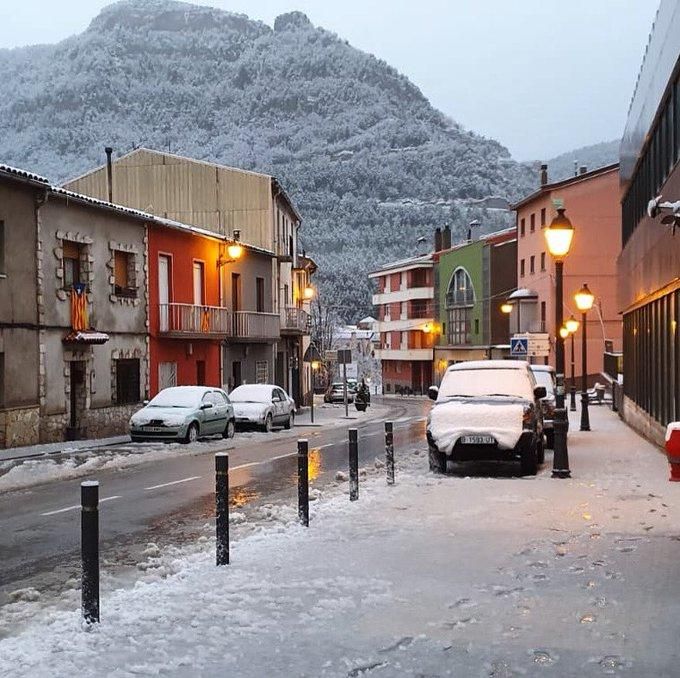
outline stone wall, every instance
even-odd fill
[[[663,449],[665,445],[665,427],[654,419],[644,410],[628,397],[623,397],[623,406],[620,410],[620,416],[630,427],[634,429],[641,435]]]
[[[140,408],[141,404],[133,404],[89,409],[82,413],[82,423],[77,436],[82,439],[89,438],[101,438],[127,434],[129,421],[132,414]],[[69,424],[68,414],[58,414],[56,415],[45,415],[40,418],[40,443],[64,441],[66,429]]]
[[[8,409],[0,411],[0,449],[35,444],[39,441],[39,426],[40,418],[38,405],[33,407],[17,408]]]

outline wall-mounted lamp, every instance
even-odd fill
[[[233,230],[233,241],[227,245],[226,249],[227,257],[225,257],[221,250],[217,263],[217,267],[218,269],[227,264],[236,261],[242,257],[244,249],[240,242],[240,230]]]
[[[674,236],[676,228],[680,227],[680,200],[675,202],[666,201],[662,202],[662,196],[660,195],[649,201],[647,208],[648,216],[653,219],[657,217],[664,210],[668,212],[661,220],[661,224],[672,225],[672,233]]]

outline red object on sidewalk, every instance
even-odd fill
[[[668,424],[665,439],[665,447],[670,467],[670,481],[680,481],[680,422],[672,422]]]

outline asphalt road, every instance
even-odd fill
[[[214,445],[207,453],[158,459],[120,470],[100,470],[89,477],[100,482],[100,537],[102,557],[107,559],[154,539],[181,539],[178,527],[212,518],[214,510]],[[229,449],[231,503],[239,506],[264,500],[272,495],[290,492],[290,503],[296,502],[296,438],[308,438],[310,448],[310,480],[320,487],[339,470],[347,470],[347,428],[359,428],[360,465],[384,455],[384,420],[395,420],[395,447],[397,458],[400,446],[424,441],[424,418],[429,408],[429,400],[386,400],[391,412],[382,420],[370,422],[347,422],[346,426],[331,428],[300,428],[263,441],[256,439],[225,441],[225,449]],[[17,588],[38,583],[58,585],[77,568],[80,540],[80,484],[85,477],[69,480],[60,480],[23,490],[0,494],[0,605],[4,602],[8,593]]]

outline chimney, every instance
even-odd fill
[[[540,169],[540,184],[541,186],[545,186],[548,182],[548,165],[546,164],[541,164]]]
[[[574,163],[574,176],[577,176],[578,174],[578,161],[575,160]]]
[[[583,165],[579,167],[579,175],[583,175],[587,173],[587,166]]]
[[[468,242],[475,241],[479,239],[479,227],[481,226],[481,222],[476,219],[469,223],[468,234]]]
[[[442,232],[440,227],[435,228],[434,243],[434,249],[436,253],[442,250]]]
[[[450,227],[447,223],[442,232],[442,249],[446,250],[451,248],[451,231]]]
[[[106,164],[107,177],[108,195],[108,202],[111,203],[113,202],[113,189],[112,166],[112,155],[113,149],[110,147],[105,147],[105,152],[107,157]]]

